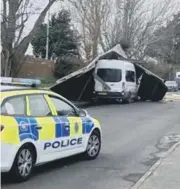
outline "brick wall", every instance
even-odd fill
[[[42,60],[44,61],[26,61],[24,62],[20,71],[18,75],[18,77],[26,77],[33,78],[37,77],[44,78],[48,78],[53,77],[53,73],[52,71],[54,67],[54,62],[52,61],[48,61]]]

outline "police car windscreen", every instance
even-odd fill
[[[122,78],[122,71],[119,69],[102,68],[101,69],[100,67],[97,71],[97,74],[103,81],[108,82],[120,82]]]

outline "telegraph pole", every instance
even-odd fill
[[[50,14],[50,10],[49,8],[48,13],[47,24],[47,28],[46,41],[46,60],[48,60],[49,56],[48,58],[49,48],[49,22]]]

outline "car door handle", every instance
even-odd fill
[[[41,130],[43,128],[40,126],[36,126],[36,129]]]

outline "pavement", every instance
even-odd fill
[[[166,94],[164,98],[165,101],[180,101],[180,92],[170,92],[166,93]]]
[[[176,143],[179,145],[175,145],[167,157],[163,158],[157,162],[149,172],[149,174],[145,174],[134,186],[132,189],[179,189],[180,187],[180,160],[179,162],[180,156],[180,143]],[[149,175],[150,173],[150,177]]]
[[[37,167],[32,178],[27,182],[19,184],[11,183],[11,179],[5,175],[2,176],[2,189],[30,189],[34,188],[43,189],[81,189],[129,189],[135,185],[150,168],[164,156],[170,148],[180,140],[180,118],[179,114],[180,110],[180,103],[175,101],[164,101],[160,102],[138,102],[127,105],[115,104],[108,104],[99,106],[95,106],[87,108],[88,113],[100,121],[103,133],[102,147],[100,155],[96,160],[90,161],[82,161],[76,156]]]

